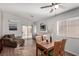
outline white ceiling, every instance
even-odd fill
[[[31,21],[35,22],[34,21],[42,20],[41,19],[55,15],[55,13],[58,14],[66,11],[74,8],[79,7],[79,4],[77,3],[63,3],[61,4],[65,7],[63,8],[59,8],[51,13],[48,12],[52,9],[50,8],[40,9],[41,5],[42,6],[50,5],[52,3],[0,3],[0,9],[2,9],[2,10],[10,12],[22,17],[27,18],[25,19],[29,18]]]

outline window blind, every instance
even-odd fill
[[[57,34],[62,36],[71,37],[79,38],[79,17],[74,17],[76,18],[72,18],[64,20],[57,21]]]

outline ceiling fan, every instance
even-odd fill
[[[50,5],[39,7],[42,9],[51,7],[55,7],[51,9],[50,12],[50,13],[57,9],[58,8],[63,8],[63,5],[60,3],[51,3]]]

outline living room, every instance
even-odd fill
[[[57,3],[56,5],[60,5],[60,7],[54,7],[53,8],[53,4],[55,6],[55,3],[18,3],[18,4],[16,3],[12,4],[14,3],[6,4],[8,3],[4,3],[0,4],[0,38],[3,38],[4,39],[3,46],[3,50],[2,50],[0,55],[3,56],[36,56],[36,40],[35,42],[36,37],[45,36],[48,41],[49,41],[51,35],[52,37],[52,41],[56,39],[67,39],[65,47],[65,52],[67,52],[63,55],[69,56],[70,54],[70,56],[77,55],[78,57],[79,53],[79,49],[78,51],[79,47],[78,45],[79,43],[78,37],[79,33],[78,35],[78,30],[75,29],[78,29],[78,26],[77,28],[75,27],[70,29],[69,29],[68,25],[70,26],[72,26],[68,24],[71,24],[67,22],[70,22],[65,20],[77,20],[76,24],[75,22],[74,24],[75,21],[71,21],[72,24],[77,25],[75,24],[79,25],[78,22],[77,24],[78,20],[79,10],[79,3]],[[4,47],[4,45],[6,46],[7,42],[6,44],[6,39],[5,39],[6,37],[11,38],[10,40],[14,39],[15,43],[13,42],[8,45],[8,47]],[[27,28],[25,33],[25,29],[23,33],[23,26],[26,26]],[[28,26],[31,26],[32,28],[33,29],[29,29]],[[26,35],[26,38],[23,38],[24,35]],[[71,29],[75,30],[73,31],[70,32]],[[16,44],[19,43],[20,45]],[[57,9],[55,8],[59,8]],[[46,7],[47,6],[49,7]],[[67,27],[64,27],[65,26]]]

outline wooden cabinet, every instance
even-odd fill
[[[0,41],[0,54],[3,48],[2,41],[2,40],[1,38]]]

